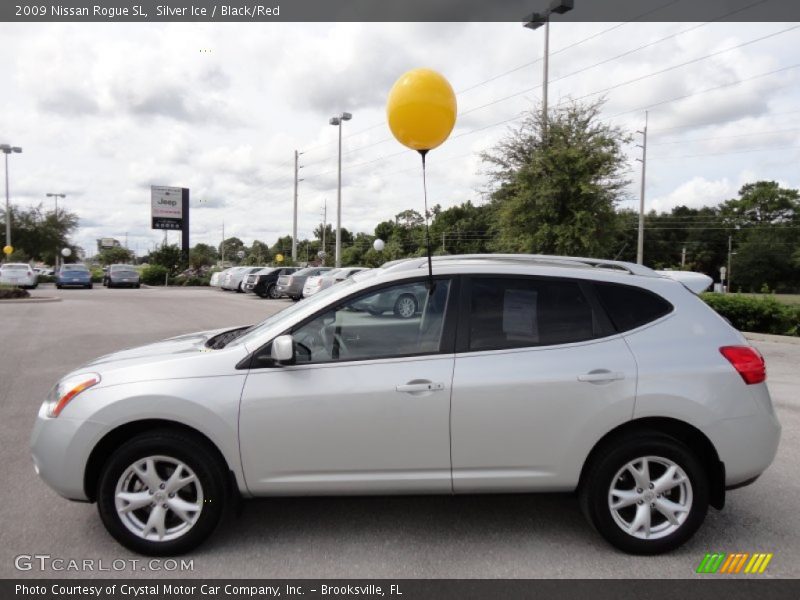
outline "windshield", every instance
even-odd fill
[[[289,306],[285,309],[269,317],[260,323],[253,326],[243,335],[235,340],[230,342],[228,346],[232,347],[256,338],[265,331],[281,321],[290,317],[295,314],[308,308],[325,304],[328,295],[339,292],[343,286],[352,285],[356,282],[351,278],[346,280],[340,284],[323,290],[316,294]]]

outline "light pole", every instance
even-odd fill
[[[564,14],[574,8],[574,0],[553,0],[548,9],[541,13],[534,12],[524,19],[524,27],[534,30],[542,26],[545,26],[544,35],[543,78],[543,98],[542,105],[543,127],[543,134],[546,134],[547,128],[548,104],[549,57],[549,24],[551,13]]]
[[[337,225],[336,234],[335,257],[335,267],[341,267],[341,178],[342,134],[342,122],[352,119],[352,114],[343,111],[340,115],[333,117],[329,120],[330,124],[338,127],[338,175],[337,198]]]
[[[62,193],[46,193],[46,197],[53,197],[55,204],[55,213],[56,225],[58,225],[58,199],[59,197],[63,199],[67,196]],[[58,271],[58,250],[56,249],[54,261],[54,270]]]
[[[5,219],[6,223],[6,246],[12,246],[11,233],[11,219],[9,193],[8,160],[8,155],[12,153],[22,153],[22,148],[9,145],[10,144],[0,144],[0,149],[5,155],[5,180],[6,202],[6,215]],[[8,254],[5,259],[8,260]]]

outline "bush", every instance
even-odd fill
[[[148,285],[164,285],[167,272],[167,268],[160,265],[152,265],[142,269],[141,276],[141,282]]]
[[[4,286],[0,288],[0,299],[11,299],[26,298],[30,297],[30,293],[24,289],[13,287],[8,287]]]
[[[744,331],[782,335],[800,336],[800,307],[782,304],[771,296],[751,297],[731,294],[706,293],[701,295],[702,299],[718,313],[729,320],[736,329]]]
[[[170,285],[183,286],[208,286],[210,283],[210,277],[195,275],[179,275],[170,281]]]
[[[44,283],[53,283],[55,282],[55,278],[54,276],[46,275],[39,275],[37,280],[39,284]]]
[[[102,268],[91,268],[91,281],[94,283],[101,283],[103,279],[104,274]]]

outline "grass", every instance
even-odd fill
[[[757,298],[768,296],[773,298],[782,304],[791,305],[800,305],[800,294],[777,294],[743,293],[739,293],[742,296]]]

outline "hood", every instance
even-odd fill
[[[227,374],[238,361],[234,356],[219,362],[220,353],[229,354],[224,350],[212,350],[205,347],[206,340],[218,334],[239,327],[227,327],[219,329],[187,334],[144,345],[123,350],[100,357],[82,366],[78,371],[93,371],[101,373],[103,384],[113,384],[139,380],[166,379],[207,375]],[[239,349],[236,354],[246,354],[246,350]],[[197,358],[203,361],[202,365],[196,363]]]

